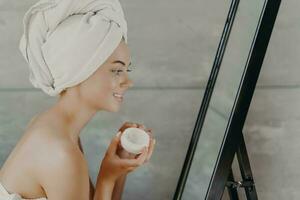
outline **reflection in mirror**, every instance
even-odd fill
[[[239,6],[237,11],[236,16],[231,32],[220,69],[209,105],[196,150],[183,194],[183,199],[187,200],[202,199],[204,200],[206,195],[222,143],[231,112],[238,89],[247,61],[248,56],[251,50],[251,46],[255,36],[260,17],[264,7],[264,1],[258,0],[249,1],[247,0],[240,0]]]

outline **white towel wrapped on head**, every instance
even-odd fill
[[[91,75],[103,64],[116,48],[123,37],[127,44],[127,25],[121,5],[118,0],[40,0],[35,4],[26,12],[23,20],[24,32],[21,39],[19,48],[29,65],[30,71],[29,78],[34,87],[40,88],[46,93],[51,96],[55,96],[68,87],[74,86],[85,80]]]

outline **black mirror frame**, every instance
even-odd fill
[[[242,138],[242,131],[247,115],[253,95],[265,55],[280,6],[282,0],[266,0],[263,11],[260,17],[260,23],[257,27],[256,33],[252,45],[252,51],[249,55],[247,65],[245,68],[242,80],[234,104],[226,130],[222,145],[220,149],[212,177],[206,195],[205,200],[212,200],[221,199],[223,194],[224,190],[234,157]],[[227,43],[235,16],[240,0],[232,0],[229,12],[225,24],[214,62],[202,101],[193,132],[182,169],[173,198],[173,200],[177,200],[181,199],[196,149],[212,93]]]

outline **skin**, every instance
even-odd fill
[[[57,161],[57,155],[68,155],[81,166],[82,172],[77,176],[81,176],[84,183],[82,191],[90,194],[89,198],[93,199],[94,194],[100,196],[108,196],[108,199],[120,199],[124,185],[125,179],[127,174],[143,164],[149,161],[153,151],[155,142],[151,129],[147,129],[144,125],[136,123],[128,122],[124,123],[119,129],[121,134],[113,138],[102,161],[97,179],[96,187],[93,186],[89,177],[87,163],[80,142],[80,132],[98,111],[118,112],[122,103],[117,100],[113,95],[114,92],[124,94],[134,83],[130,80],[126,71],[130,63],[130,52],[126,43],[122,40],[118,46],[107,60],[86,80],[75,86],[68,88],[60,94],[56,103],[51,107],[45,111],[40,113],[33,118],[26,128],[24,133],[11,153],[3,165],[0,172],[0,181],[8,191],[13,191],[20,194],[24,198],[33,198],[48,197],[46,185],[57,184],[57,179],[52,178],[53,174],[49,173],[50,167],[52,163],[67,163],[58,169],[62,169],[72,167],[72,164],[63,161]],[[140,155],[134,155],[127,152],[120,146],[120,137],[123,131],[129,127],[136,127],[145,130],[151,138],[149,146]],[[119,63],[112,64],[117,60],[123,61],[125,66]],[[116,69],[124,72],[111,72]],[[64,191],[68,188],[60,188]]]

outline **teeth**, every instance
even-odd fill
[[[122,96],[122,95],[115,93],[114,92],[114,96],[121,98]]]

